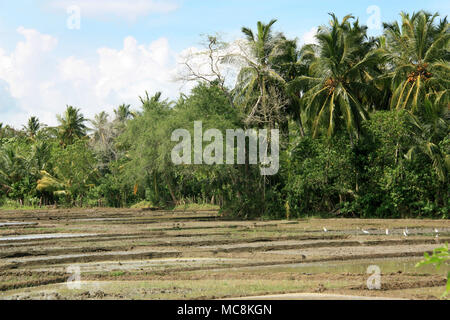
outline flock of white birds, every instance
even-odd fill
[[[409,235],[409,231],[407,226],[403,231],[403,235],[404,237],[408,237]],[[436,227],[434,230],[435,234],[435,237],[438,238],[439,236],[439,231]],[[364,229],[360,229],[363,234],[369,235],[370,233],[370,232]],[[386,235],[390,235],[390,233],[389,229],[386,229],[385,231]],[[323,227],[323,231],[326,233],[329,232],[327,228],[325,227]],[[359,228],[358,229],[359,231]]]

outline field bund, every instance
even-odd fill
[[[216,211],[154,211],[123,209],[81,209],[43,211],[0,211],[0,299],[211,299],[257,297],[265,296],[269,299],[322,299],[383,298],[406,299],[437,299],[444,291],[448,266],[443,266],[439,272],[431,266],[415,269],[415,264],[427,253],[450,240],[450,222],[446,220],[413,220],[307,219],[295,221],[233,221],[221,219]],[[369,290],[366,283],[371,274],[367,274],[367,267],[377,265],[381,272],[381,290]],[[407,226],[409,233],[407,237],[403,233]],[[437,238],[435,228],[439,231]]]

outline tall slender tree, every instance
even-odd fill
[[[282,33],[274,33],[272,27],[278,20],[272,20],[267,24],[260,21],[257,24],[257,31],[253,32],[250,28],[245,27],[241,29],[245,37],[245,44],[242,46],[239,54],[231,54],[228,60],[240,62],[241,68],[236,87],[234,91],[237,105],[241,106],[246,117],[246,123],[256,123],[265,126],[274,127],[279,124],[286,121],[285,107],[288,103],[284,90],[286,81],[280,73],[282,70],[277,67],[281,61],[290,57],[288,51],[291,47],[289,46],[288,41]]]
[[[115,119],[117,122],[124,123],[124,122],[134,116],[133,115],[133,114],[131,110],[130,111],[131,106],[126,104],[121,104],[114,112],[116,118]]]
[[[384,24],[384,34],[386,41],[385,50],[392,68],[391,72],[393,96],[390,108],[411,110],[415,113],[426,113],[433,112],[426,107],[436,104],[442,107],[448,107],[450,79],[450,66],[449,62],[450,56],[449,45],[450,35],[447,17],[437,23],[438,14],[433,15],[424,11],[420,11],[411,15],[403,12],[401,14],[401,25],[397,22]],[[425,103],[428,101],[432,102],[432,104]]]
[[[354,133],[359,134],[362,121],[367,118],[367,103],[364,99],[368,96],[375,96],[377,91],[372,82],[382,55],[377,49],[376,41],[367,37],[367,27],[361,26],[357,20],[351,23],[354,18],[348,14],[341,22],[334,14],[330,14],[332,18],[330,25],[320,27],[316,36],[318,44],[307,46],[302,53],[311,60],[308,75],[301,75],[289,83],[291,90],[296,90],[303,93],[302,99],[307,119],[314,137],[318,135],[322,128],[326,128],[328,136],[333,135],[338,127],[346,128],[352,140]]]
[[[34,138],[37,134],[40,129],[41,125],[38,118],[33,116],[31,117],[30,117],[27,124],[24,128],[30,138]]]
[[[57,114],[57,118],[59,123],[58,132],[60,139],[61,145],[67,145],[72,144],[76,138],[81,138],[86,136],[87,128],[85,124],[86,120],[80,111],[81,110],[68,105],[65,112],[62,116]]]

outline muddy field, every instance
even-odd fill
[[[437,299],[444,290],[448,265],[437,271],[431,266],[415,269],[415,264],[428,252],[450,240],[450,220],[373,220],[339,219],[331,220],[309,219],[294,221],[230,221],[221,219],[215,211],[162,211],[95,209],[89,210],[61,210],[26,212],[0,211],[0,299],[207,299],[234,298],[270,295],[274,299],[281,298],[298,299],[305,298],[356,297],[408,299]],[[381,272],[381,290],[367,289],[368,268],[371,264],[377,266]]]

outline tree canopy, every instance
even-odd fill
[[[369,37],[365,26],[351,15],[340,18],[331,13],[329,24],[319,27],[313,44],[298,46],[297,41],[276,30],[277,20],[256,23],[256,29],[242,27],[242,39],[234,43],[224,43],[216,36],[209,36],[206,50],[193,58],[205,58],[206,72],[195,70],[193,61],[186,61],[184,80],[197,82],[193,90],[172,101],[164,98],[164,92],[142,93],[139,106],[119,105],[112,115],[102,111],[92,119],[86,119],[81,109],[69,105],[57,118],[58,126],[47,126],[34,116],[20,130],[0,122],[0,205],[25,205],[100,206],[127,207],[143,201],[155,207],[169,207],[183,203],[205,203],[219,205],[223,214],[243,218],[266,217],[298,217],[314,213],[340,216],[385,217],[422,216],[448,218],[449,207],[450,133],[449,118],[450,32],[446,17],[421,11],[400,14],[400,21],[383,23],[384,31],[380,37]],[[174,130],[183,128],[193,135],[195,121],[202,121],[203,130],[216,129],[221,132],[238,129],[281,130],[280,171],[272,176],[260,176],[261,164],[254,164],[247,156],[243,164],[173,164],[170,153],[176,144],[170,137]],[[231,66],[237,70],[236,82],[231,81],[222,70]],[[203,148],[211,142],[201,141]]]

